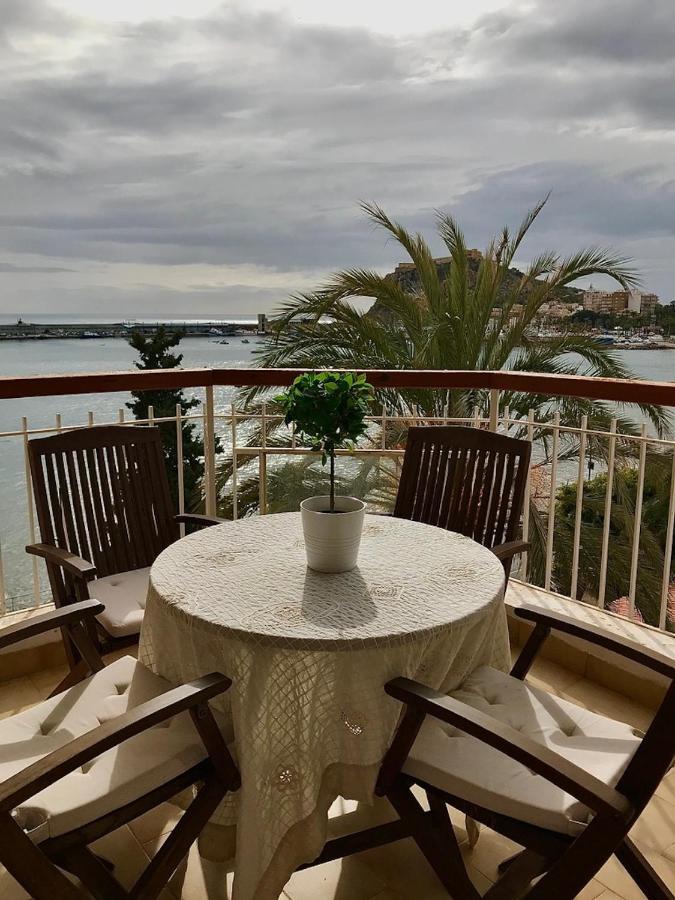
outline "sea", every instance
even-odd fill
[[[53,428],[59,413],[63,426],[86,425],[90,417],[97,423],[116,421],[120,410],[130,398],[127,393],[113,393],[0,400],[0,554],[8,608],[33,605],[32,562],[23,551],[30,538],[27,510],[25,462],[21,432],[24,422],[29,429]],[[0,376],[132,370],[137,355],[123,339],[101,338],[84,340],[0,341]],[[185,337],[180,344],[184,367],[245,367],[253,364],[253,354],[260,340],[250,335],[246,344],[243,337],[227,337],[227,345],[206,337]],[[616,350],[617,356],[640,378],[659,381],[675,381],[675,350]],[[215,397],[217,411],[226,412],[234,396],[234,388],[218,388]],[[39,321],[94,321],[94,317],[41,316]],[[219,321],[246,323],[253,321],[250,316],[233,316]],[[196,389],[185,393],[201,398],[204,392]],[[47,586],[42,576],[40,590],[46,595]],[[17,317],[5,317],[6,321],[15,322]],[[147,317],[147,321],[157,322],[156,318]]]
[[[117,422],[120,408],[131,418],[131,414],[124,406],[131,396],[127,392],[92,394],[0,400],[0,556],[7,609],[21,608],[34,603],[32,561],[23,549],[31,540],[27,513],[25,461],[22,436],[16,433],[22,430],[24,417],[29,429],[55,428],[57,413],[63,426],[86,425],[91,417],[95,423]],[[52,339],[45,341],[0,341],[0,376],[41,375],[65,373],[132,370],[138,356],[123,339]],[[184,367],[247,367],[253,364],[253,353],[259,340],[251,334],[245,344],[242,337],[227,337],[227,345],[205,337],[185,337],[180,344]],[[215,392],[216,411],[228,410],[234,395],[233,388],[218,388]],[[186,394],[203,399],[203,390],[187,390]],[[47,595],[46,580],[41,576],[40,592]]]

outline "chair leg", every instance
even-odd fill
[[[465,819],[466,829],[469,845],[472,849],[476,846],[480,836],[480,824],[470,816],[466,814]]]
[[[620,862],[641,890],[649,900],[674,900],[675,896],[630,838],[626,837],[615,853]]]
[[[410,837],[411,833],[407,824],[400,819],[379,825],[327,841],[319,856],[311,862],[300,865],[299,870],[316,866],[337,859],[344,859],[354,854],[377,848]]]
[[[526,851],[520,850],[518,852],[503,860],[498,864],[497,869],[499,875],[503,875],[517,859]]]
[[[18,825],[6,813],[0,816],[0,862],[7,870],[30,895],[35,900],[83,900],[85,894],[67,878],[41,850],[29,839]]]
[[[64,677],[52,691],[48,697],[51,698],[74,686],[80,682],[90,674],[90,667],[81,659]]]
[[[523,894],[530,900],[569,900],[577,895],[587,885],[616,850],[625,835],[625,824],[607,815],[596,814],[590,823],[571,845],[556,858],[550,862],[543,876]]]
[[[116,879],[107,865],[85,845],[79,845],[71,848],[59,856],[58,863],[64,868],[76,875],[96,900],[128,900],[129,895]]]
[[[114,872],[115,868],[115,864],[110,860],[100,854],[95,854],[97,858],[110,872]]]
[[[496,883],[485,894],[483,900],[516,900],[524,895],[534,879],[547,870],[550,865],[550,861],[530,850],[524,850],[511,860],[505,872]]]
[[[228,791],[228,785],[214,775],[205,782],[192,802],[132,889],[129,896],[133,900],[155,900],[159,895],[189,851],[191,846]]]
[[[450,896],[458,900],[480,900],[480,895],[470,880],[464,864],[458,842],[444,802],[441,798],[427,791],[432,815],[430,820],[409,789],[400,785],[394,785],[386,795],[399,815],[409,826],[414,839]]]
[[[74,670],[82,660],[77,649],[73,643],[67,628],[61,626],[60,630],[65,653],[67,662],[70,669]]]

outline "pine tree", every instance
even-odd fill
[[[170,352],[171,348],[177,347],[185,332],[169,332],[161,325],[153,335],[146,337],[138,331],[133,331],[128,340],[130,346],[138,352],[140,359],[134,365],[139,369],[171,369],[180,366],[184,355]],[[187,509],[194,509],[200,503],[202,479],[204,474],[204,443],[196,434],[196,425],[182,422],[182,438],[185,503]],[[148,419],[148,407],[153,406],[155,418],[175,417],[176,407],[179,403],[183,416],[200,404],[197,398],[186,398],[181,389],[171,390],[155,390],[131,391],[133,401],[126,404],[136,419]],[[160,427],[172,499],[177,510],[178,504],[177,436],[175,422],[157,423]]]

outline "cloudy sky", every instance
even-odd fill
[[[670,301],[675,295],[675,19],[672,0],[472,0],[396,2],[380,0],[247,0],[241,3],[173,0],[0,0],[0,313],[61,312],[119,316],[251,313],[271,308],[291,291],[316,286],[327,273],[345,265],[366,265],[387,271],[400,259],[396,249],[366,223],[356,207],[359,199],[378,201],[392,215],[433,237],[434,208],[449,210],[462,221],[470,244],[482,247],[504,223],[513,223],[550,189],[553,193],[523,257],[550,246],[564,253],[586,243],[613,247],[633,257],[647,287]]]

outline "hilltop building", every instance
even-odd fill
[[[652,293],[642,293],[638,291],[619,290],[611,292],[607,291],[595,290],[591,288],[583,293],[583,308],[598,313],[614,315],[633,313],[645,316],[652,315],[659,300],[658,296]]]
[[[416,268],[413,263],[399,263],[395,268],[392,276],[405,290],[413,292],[419,288],[419,280],[417,276]],[[447,278],[451,261],[451,257],[433,258],[441,280]],[[478,265],[482,259],[482,252],[476,249],[470,249],[466,251],[468,259]]]

